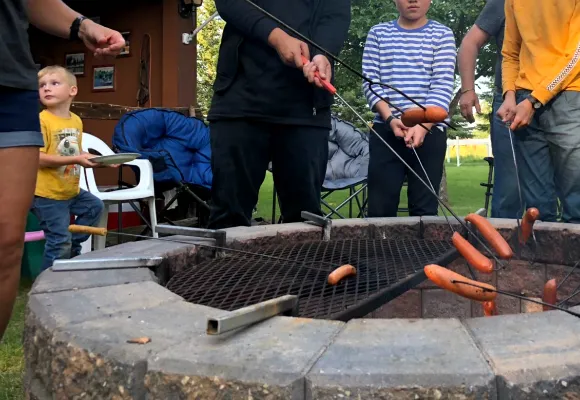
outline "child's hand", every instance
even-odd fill
[[[408,148],[413,148],[411,147],[417,148],[421,146],[428,131],[419,125],[417,125],[412,128],[410,128],[405,136],[405,141]]]
[[[119,164],[112,164],[107,166],[110,168],[117,168],[121,165]]]
[[[77,156],[77,158],[76,163],[86,168],[94,168],[99,166],[99,164],[94,162],[90,161],[90,159],[96,157],[96,156],[89,153],[84,153]]]
[[[406,135],[409,129],[409,128],[404,125],[400,118],[395,118],[391,120],[390,125],[391,128],[396,137],[406,138],[405,137]]]

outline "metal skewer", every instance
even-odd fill
[[[547,303],[520,295],[517,294],[496,289],[491,289],[475,284],[467,282],[455,280],[451,280],[452,283],[457,284],[463,284],[469,286],[475,287],[483,290],[487,292],[493,292],[526,301],[553,308],[567,313],[576,317],[580,318],[580,314],[557,305]]]

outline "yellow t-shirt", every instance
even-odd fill
[[[72,113],[70,118],[63,118],[55,115],[44,109],[40,114],[40,122],[45,146],[39,150],[49,155],[70,156],[80,155],[82,147],[82,139],[83,125],[81,120],[76,114]],[[55,168],[39,168],[35,193],[35,195],[56,200],[67,200],[76,196],[80,192],[79,183],[81,168],[79,164],[75,165],[68,165]]]

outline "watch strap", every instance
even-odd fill
[[[385,122],[389,127],[391,122],[394,118],[394,117],[395,116],[391,115],[385,120]]]
[[[71,25],[70,30],[70,35],[69,37],[71,41],[78,41],[79,39],[79,32],[81,23],[87,18],[83,16],[78,16],[73,22]]]

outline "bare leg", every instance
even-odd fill
[[[1,340],[10,318],[14,302],[17,294],[20,275],[20,268],[24,244],[24,238],[27,214],[32,203],[36,181],[38,167],[39,153],[39,147],[0,148],[0,340]]]

